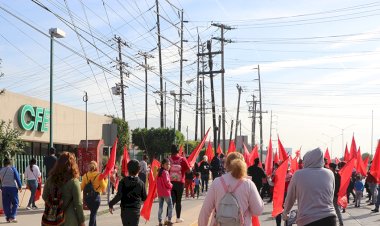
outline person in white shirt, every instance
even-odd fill
[[[31,194],[27,207],[25,208],[29,210],[33,209],[37,209],[37,207],[35,204],[35,195],[38,185],[38,179],[41,175],[40,169],[39,168],[36,164],[36,159],[32,158],[29,163],[30,164],[25,170],[25,179],[30,190],[31,190]]]
[[[140,171],[138,175],[138,176],[144,183],[145,185],[146,183],[147,176],[148,170],[147,163],[148,157],[144,153],[143,158],[139,163],[140,167]]]

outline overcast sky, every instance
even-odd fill
[[[257,64],[261,70],[263,110],[269,112],[263,116],[264,147],[268,145],[270,128],[270,112],[273,111],[273,139],[279,135],[285,147],[296,149],[302,146],[302,152],[320,146],[323,150],[332,148],[332,156],[341,156],[343,131],[343,143],[350,143],[353,133],[362,152],[371,152],[371,115],[373,110],[374,118],[373,151],[380,135],[378,124],[380,115],[379,97],[380,13],[380,1],[363,0],[359,1],[327,0],[314,1],[298,0],[294,1],[192,0],[160,0],[160,6],[163,53],[163,74],[169,91],[179,92],[179,61],[178,46],[179,36],[177,27],[179,21],[178,10],[183,8],[185,21],[184,39],[189,40],[184,45],[184,81],[195,79],[197,69],[196,58],[198,33],[202,42],[221,35],[218,28],[211,26],[211,22],[223,23],[235,29],[225,32],[225,38],[233,41],[225,46],[226,130],[230,128],[231,119],[235,120],[237,105],[237,84],[243,87],[240,116],[242,123],[242,134],[250,136],[251,128],[247,101],[251,100],[253,94],[258,97]],[[138,64],[144,60],[136,54],[140,51],[150,52],[155,58],[148,59],[148,64],[154,68],[149,73],[149,114],[151,126],[159,126],[159,96],[153,92],[159,90],[155,0],[69,0],[43,0],[39,1],[0,1],[0,55],[4,77],[0,79],[0,88],[47,100],[49,99],[49,63],[50,43],[47,29],[57,26],[66,32],[66,38],[58,40],[54,45],[54,94],[56,102],[84,110],[83,92],[87,91],[89,95],[89,111],[101,114],[109,114],[121,117],[120,97],[111,95],[110,89],[119,81],[119,73],[114,66],[118,55],[113,37],[117,35],[124,39],[130,47],[123,47],[123,61],[129,64],[130,75],[126,80],[126,118],[136,126],[144,127],[144,72]],[[189,126],[190,138],[194,138],[196,82],[189,83],[183,82],[184,92],[193,94],[184,98],[182,132],[186,134],[186,126]],[[221,84],[220,75],[215,75],[216,114],[221,114]],[[167,113],[168,125],[172,127],[173,115],[173,99],[168,95]],[[207,107],[211,107],[210,100],[210,80],[206,78]],[[220,57],[214,57],[214,69],[220,69]],[[220,42],[213,40],[212,50],[220,50]],[[207,126],[212,126],[211,114],[207,114]]]

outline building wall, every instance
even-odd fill
[[[80,141],[85,139],[85,111],[83,111],[62,105],[58,104],[53,104],[53,137],[54,143],[65,144],[74,144],[78,145]],[[26,104],[29,104],[35,107],[49,108],[49,102],[19,94],[13,93],[5,90],[5,93],[0,95],[0,119],[5,121],[12,120],[12,127],[18,129],[23,132],[21,138],[26,141],[31,141],[45,143],[49,143],[49,124],[47,132],[29,131],[22,130],[19,125],[18,118],[18,112],[21,107]],[[88,139],[93,140],[102,139],[102,124],[111,124],[112,118],[91,113],[88,113]]]

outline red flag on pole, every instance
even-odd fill
[[[366,168],[365,167],[364,162],[361,156],[360,146],[357,153],[356,164],[356,168],[357,172],[361,174],[362,176],[366,176],[367,172]]]
[[[353,134],[350,150],[350,159],[353,158],[355,158],[356,160],[357,156],[357,148],[354,136]]]
[[[299,169],[298,158],[296,157],[292,159],[290,156],[291,162],[291,171],[293,174]]]
[[[183,156],[184,155],[183,150],[183,145],[181,145],[179,151],[179,155]]]
[[[206,150],[205,154],[208,158],[208,163],[210,163],[214,156],[214,152],[212,148],[211,142],[209,140],[208,145],[208,146]]]
[[[257,158],[259,158],[258,147],[258,145],[255,145],[251,151],[250,156],[250,161],[251,165],[254,164],[254,160]],[[261,166],[261,162],[260,161],[259,166]]]
[[[295,153],[297,158],[299,158],[301,155],[301,149],[297,150]]]
[[[260,226],[260,222],[258,216],[252,216],[252,226]]]
[[[335,162],[337,165],[340,161],[336,156],[335,161]]]
[[[286,158],[279,166],[276,171],[275,173],[274,180],[273,201],[273,207],[272,216],[274,217],[282,213],[283,211],[283,207],[285,188],[285,180],[288,167],[288,158]]]
[[[380,181],[380,140],[376,149],[375,156],[373,158],[370,170],[371,175],[377,179],[377,181]]]
[[[364,159],[363,164],[364,164],[364,168],[367,172],[369,159],[370,156],[369,155]]]
[[[122,163],[122,167],[121,171],[122,175],[127,176],[128,174],[128,172],[127,165],[130,160],[129,154],[127,149],[125,145],[124,148]]]
[[[345,208],[342,202],[342,198],[346,196],[347,189],[349,185],[351,176],[353,171],[355,159],[350,159],[346,164],[339,172],[339,173],[341,177],[341,182],[338,194],[338,203]]]
[[[236,147],[234,141],[235,140],[231,140],[229,146],[227,154],[228,156],[228,154],[236,151]]]
[[[221,144],[218,144],[217,153],[218,155],[222,153],[223,153],[221,148],[220,145]]]
[[[275,151],[274,158],[273,162],[278,164],[280,160],[279,159],[277,151],[276,153]]]
[[[243,144],[244,151],[243,156],[246,163],[248,167],[252,165],[252,163],[250,159],[250,154],[245,144]]]
[[[281,161],[285,160],[288,156],[288,155],[280,140],[279,136],[278,135],[278,140],[279,156],[279,160]]]
[[[149,182],[149,189],[147,198],[144,202],[143,206],[140,213],[143,218],[147,221],[149,221],[153,202],[156,196],[157,185],[156,180],[155,173],[154,173],[160,166],[160,164],[155,158],[152,162],[148,180]]]
[[[100,180],[106,178],[111,172],[114,168],[116,160],[116,152],[117,148],[118,138],[116,138],[112,147],[111,153],[110,154],[110,158],[109,158],[105,168],[104,172],[100,174],[99,178]]]
[[[270,138],[268,150],[265,163],[265,167],[266,175],[269,176],[272,174],[273,164],[273,154],[272,143],[271,138]]]
[[[331,162],[331,160],[328,148],[327,148],[324,155],[324,158],[327,159],[327,164],[329,165]]]
[[[202,140],[198,145],[193,151],[188,158],[189,159],[187,159],[190,166],[193,167],[196,160],[198,156],[200,151],[203,147],[206,139],[210,130],[210,128],[209,128],[206,133]]]
[[[347,162],[350,160],[350,152],[349,154],[348,149],[347,144],[346,144],[344,156],[344,161]]]

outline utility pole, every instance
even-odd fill
[[[196,88],[197,86],[196,97],[196,111],[195,128],[195,138],[194,136],[195,142],[198,138],[198,108],[199,90],[199,75],[200,69],[199,64],[200,58],[201,57],[197,56],[197,81]],[[198,39],[197,52],[199,55],[200,47],[199,49],[200,41],[200,37],[198,33]]]
[[[262,99],[261,90],[261,86],[260,69],[258,64],[257,70],[258,68],[258,72],[259,90],[259,96],[260,110],[259,114],[260,124],[260,159],[263,159],[263,130],[262,113],[263,113],[262,106]]]
[[[272,111],[271,109],[270,120],[270,137],[272,137]]]
[[[189,21],[184,21],[183,18],[183,8],[181,11],[181,20],[180,37],[181,41],[180,42],[180,89],[179,104],[179,108],[178,127],[178,131],[181,131],[181,127],[182,111],[182,96],[183,96],[182,92],[183,74],[183,62],[188,60],[184,59],[183,58],[183,42],[187,42],[187,40],[184,40],[183,37],[183,31],[184,23]]]
[[[125,122],[125,106],[124,95],[124,84],[123,80],[124,74],[123,69],[124,63],[122,62],[122,58],[121,47],[123,46],[127,46],[126,42],[121,39],[120,37],[116,36],[115,35],[114,40],[117,42],[118,46],[119,58],[117,59],[119,68],[120,76],[120,83],[121,93],[122,111],[122,118]]]
[[[144,57],[144,61],[145,77],[145,129],[147,129],[148,109],[148,69],[153,69],[147,64],[147,60],[148,58],[152,58],[154,57],[146,52],[141,52],[141,50],[138,54]]]
[[[200,81],[200,103],[201,101],[200,108],[200,122],[201,126],[200,124],[201,134],[201,139],[203,138],[204,134],[204,122],[203,117],[204,119],[203,108],[203,83],[204,82]]]
[[[240,100],[242,89],[240,85],[239,87],[238,83],[236,86],[238,91],[238,102],[237,111],[236,122],[240,122],[239,119],[240,102]],[[237,141],[237,136],[238,126],[236,126],[235,129],[235,144]]]
[[[159,8],[158,0],[154,1],[156,2],[157,20],[157,27],[158,39],[157,46],[158,44],[159,66],[160,84],[160,109],[161,107],[160,116],[160,127],[163,128],[164,126],[164,108],[163,104],[164,100],[163,95],[163,80],[162,65],[161,46],[161,40],[160,27]]]
[[[86,153],[88,150],[88,126],[87,113],[87,109],[88,95],[86,91],[84,93],[86,94],[83,96],[83,100],[85,103],[85,133],[86,135],[85,134],[86,140]]]
[[[214,150],[218,149],[217,148],[217,131],[218,129],[216,125],[215,104],[214,90],[213,77],[213,63],[211,49],[212,48],[211,44],[211,40],[209,40],[208,42],[207,40],[208,57],[209,57],[208,61],[209,65],[210,81],[211,96],[212,106],[212,110],[213,126],[213,130],[214,146]]]
[[[221,115],[219,115],[218,118],[218,146],[220,143],[220,137],[221,131],[220,129],[221,125]]]
[[[231,27],[223,24],[213,23],[212,24],[212,25],[221,29],[221,35],[220,39],[216,38],[213,38],[221,41],[221,78],[222,98],[222,130],[223,130],[222,134],[223,140],[225,140],[225,102],[224,83],[224,71],[225,73],[224,64],[224,42],[231,42],[231,40],[225,40],[224,37],[224,30],[230,30],[233,28]],[[222,149],[225,150],[225,144],[223,141],[223,145]]]
[[[165,100],[164,105],[164,128],[167,128],[166,120],[167,118],[167,96],[166,81],[164,84],[165,89],[164,87],[164,102]]]
[[[252,104],[253,105],[249,105],[249,110],[248,110],[251,114],[250,118],[252,119],[251,124],[251,146],[254,147],[255,143],[255,136],[256,118],[256,107],[257,101],[255,99],[256,96],[253,93],[252,97],[252,101],[247,101],[248,104]]]
[[[232,140],[233,128],[234,121],[232,120],[231,120],[231,125],[230,134],[229,145],[229,147]]]

